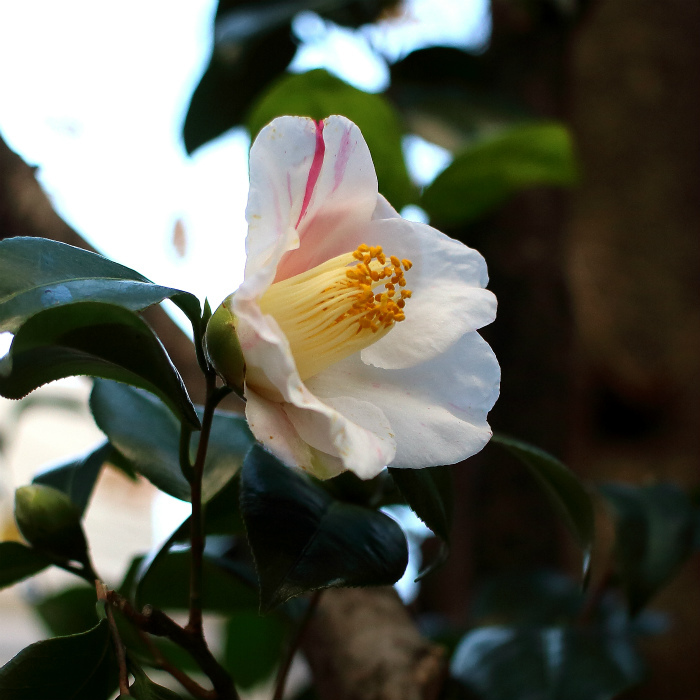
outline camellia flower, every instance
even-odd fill
[[[278,118],[260,132],[250,151],[250,191],[246,213],[248,223],[246,275],[239,289],[224,302],[235,322],[246,365],[245,388],[247,419],[256,438],[283,461],[326,479],[348,469],[364,479],[375,477],[385,466],[415,468],[454,463],[478,452],[492,436],[485,417],[498,396],[500,371],[492,350],[475,331],[495,318],[496,299],[485,287],[488,278],[482,255],[426,225],[402,219],[380,194],[370,153],[357,125],[336,115],[321,122],[295,117]]]

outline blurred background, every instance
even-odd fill
[[[165,285],[187,289],[217,305],[243,278],[248,147],[259,129],[278,114],[346,115],[360,126],[373,154],[381,191],[404,216],[429,223],[485,254],[500,316],[484,333],[503,365],[502,396],[491,415],[493,429],[544,448],[566,462],[596,493],[598,534],[589,589],[620,616],[633,599],[646,610],[614,628],[635,650],[634,668],[618,686],[626,698],[683,700],[700,697],[700,580],[698,508],[700,449],[700,96],[696,83],[700,54],[700,4],[685,1],[619,0],[230,0],[171,3],[154,0],[99,6],[80,0],[0,4],[0,236],[39,235],[95,249]],[[530,474],[497,447],[491,447],[456,469],[456,520],[450,560],[425,581],[412,605],[425,629],[449,644],[450,630],[514,620],[513,606],[541,612],[537,624],[551,624],[565,614],[555,604],[580,576],[581,557]],[[27,404],[0,405],[0,454],[5,528],[11,532],[11,492],[42,465],[88,448],[100,439],[84,403],[89,387],[77,380],[47,387]],[[152,525],[150,488],[109,473],[90,511],[95,534],[138,522],[123,551],[106,537],[104,567],[116,577],[131,554],[167,533],[168,511],[162,504]],[[148,315],[196,397],[201,395],[186,338],[162,311]],[[27,619],[14,651],[43,633]],[[4,615],[13,615],[19,594],[15,590],[2,593]],[[490,685],[480,697],[500,697]]]

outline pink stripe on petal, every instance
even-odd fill
[[[323,137],[323,130],[324,124],[322,120],[315,121],[317,130],[316,133],[316,143],[314,157],[310,169],[301,210],[295,228],[297,228],[304,217],[306,213],[315,187],[319,177],[325,154],[325,143]]]
[[[349,160],[351,148],[350,139],[351,130],[349,128],[345,130],[343,135],[335,162],[334,175],[334,182],[333,191],[335,192],[341,183]]]

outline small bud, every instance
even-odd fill
[[[245,375],[245,361],[236,330],[237,320],[235,316],[229,309],[227,303],[232,297],[228,297],[217,309],[208,322],[205,334],[205,351],[211,364],[227,385],[239,394],[243,395],[243,386]]]
[[[81,524],[81,512],[63,492],[45,485],[33,484],[18,488],[15,493],[15,518],[19,531],[29,544],[48,553],[83,562],[87,562],[87,545]]]

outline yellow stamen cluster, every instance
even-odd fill
[[[404,307],[412,292],[406,288],[405,272],[413,266],[410,260],[385,255],[381,247],[362,244],[354,252],[341,255],[299,275],[271,285],[259,301],[263,312],[273,316],[287,337],[301,378],[306,379],[344,358],[372,344],[388,333],[395,323],[405,320]]]
[[[408,260],[401,260],[391,255],[389,265],[381,246],[373,247],[363,244],[351,255],[359,262],[345,272],[349,286],[357,289],[356,298],[351,307],[337,318],[337,322],[352,316],[358,316],[359,329],[368,329],[375,334],[382,327],[391,327],[393,323],[405,320],[404,308],[406,299],[412,295],[409,289],[400,289],[398,295],[396,287],[406,287],[405,273],[413,264]],[[384,292],[375,293],[374,289],[384,280]]]

